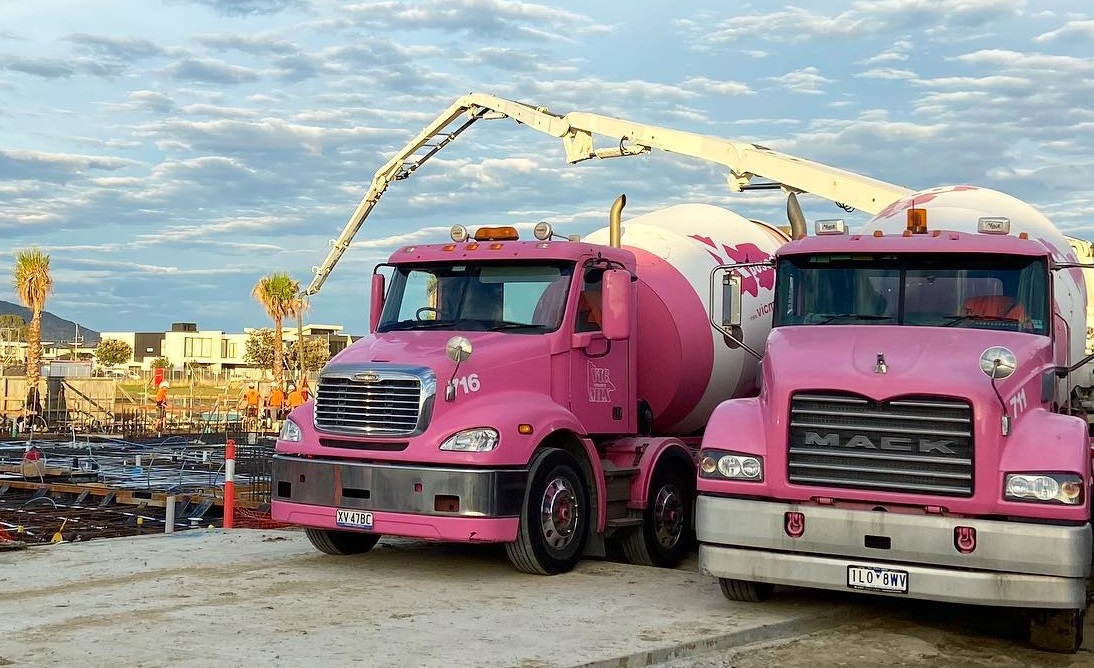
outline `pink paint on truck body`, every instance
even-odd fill
[[[585,553],[604,554],[606,541],[619,540],[632,561],[665,566],[676,561],[688,550],[694,493],[696,434],[720,400],[756,393],[757,364],[739,350],[729,349],[710,327],[705,297],[711,269],[740,247],[757,259],[768,257],[786,240],[779,232],[715,207],[686,204],[632,219],[622,229],[622,248],[611,248],[599,232],[582,242],[488,239],[410,246],[393,253],[384,270],[383,308],[376,330],[334,357],[319,375],[316,398],[293,413],[278,441],[273,473],[272,517],[304,526],[319,550],[337,553],[366,551],[380,534],[460,542],[503,542],[518,569],[539,573],[564,572]],[[744,303],[758,313],[770,304],[773,279],[761,275]],[[750,337],[766,337],[770,319],[757,318],[747,326]]]
[[[696,518],[702,571],[720,578],[728,598],[758,601],[780,584],[987,605],[1026,607],[1063,614],[1073,629],[1081,629],[1092,550],[1090,523],[1091,453],[1086,416],[1069,414],[1069,368],[1082,360],[1086,304],[1081,272],[1054,265],[1075,260],[1067,241],[1038,213],[1016,199],[987,190],[959,186],[922,192],[878,215],[862,234],[818,236],[786,244],[776,256],[775,320],[764,351],[762,391],[757,397],[732,399],[720,405],[711,416],[702,443]],[[927,213],[927,234],[904,234],[904,212],[912,202]]]

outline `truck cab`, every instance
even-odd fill
[[[272,515],[278,519],[304,525],[317,548],[338,554],[369,550],[383,533],[412,538],[461,542],[518,542],[522,514],[534,513],[532,570],[555,571],[567,568],[581,555],[597,503],[604,503],[604,487],[585,483],[603,477],[590,438],[599,433],[633,432],[637,420],[630,340],[635,259],[628,250],[568,241],[520,241],[514,228],[484,228],[471,237],[456,229],[451,243],[406,246],[373,274],[372,334],[339,354],[320,372],[315,399],[290,415],[276,445]],[[551,446],[548,464],[537,466],[533,454],[544,443]],[[525,494],[530,484],[538,488],[532,498]]]
[[[1091,452],[1085,417],[1073,408],[1073,373],[1082,362],[1085,342],[1085,286],[1065,240],[1017,201],[974,192],[974,207],[949,190],[909,218],[907,229],[850,234],[838,223],[818,223],[816,236],[786,244],[777,255],[773,329],[766,341],[760,397],[726,401],[713,413],[702,444],[696,518],[701,570],[718,577],[724,594],[733,600],[761,600],[782,584],[962,603],[1031,609],[1031,637],[1036,645],[1074,651],[1081,642],[1092,556],[1090,517]],[[984,213],[956,230],[948,208]],[[931,229],[930,219],[951,228]]]

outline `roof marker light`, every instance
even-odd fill
[[[518,233],[515,227],[507,226],[501,226],[497,227],[481,227],[476,230],[474,235],[475,241],[514,241],[519,239]]]
[[[825,219],[815,221],[815,234],[819,236],[822,235],[842,235],[847,234],[847,229],[845,221],[841,219]]]
[[[460,243],[468,239],[469,235],[467,228],[462,225],[453,225],[450,230],[450,236],[454,242]]]
[[[1010,219],[1006,217],[980,217],[978,221],[978,232],[984,234],[993,234],[1006,235],[1010,233]]]

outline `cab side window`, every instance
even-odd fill
[[[575,326],[575,332],[601,331],[602,295],[601,290],[603,269],[591,269],[584,272],[582,288],[578,298]]]

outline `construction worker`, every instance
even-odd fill
[[[166,415],[168,404],[168,390],[170,386],[168,381],[162,381],[158,387],[155,399],[157,410],[157,416],[156,425],[157,437],[162,436],[162,432],[166,429]]]
[[[241,404],[245,411],[245,417],[256,418],[259,416],[259,407],[261,399],[259,392],[256,387],[256,385],[253,381],[248,383],[241,396]]]
[[[277,422],[283,419],[282,411],[285,400],[284,393],[280,385],[275,385],[271,388],[267,403],[267,412],[269,419],[273,422]]]
[[[301,390],[297,389],[294,384],[290,383],[288,387],[289,391],[288,398],[288,409],[290,412],[299,406],[305,403],[306,399]]]

